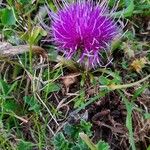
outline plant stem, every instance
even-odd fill
[[[31,24],[31,17],[29,12],[28,17],[28,25],[29,39],[29,58],[30,68],[30,72],[32,72],[32,48],[31,35],[31,29],[32,31],[31,27],[32,29]]]
[[[84,133],[79,133],[79,135],[81,138],[88,146],[91,150],[97,150],[96,146],[95,145],[88,136]]]
[[[126,126],[128,130],[129,134],[129,138],[130,144],[132,148],[132,150],[136,150],[136,148],[134,138],[133,128],[132,115],[133,107],[134,107],[132,102],[129,102],[128,100],[122,92],[123,91],[119,90],[118,91],[122,98],[125,104],[127,112],[126,121]]]
[[[150,73],[149,75],[142,79],[138,81],[131,83],[127,84],[119,85],[112,84],[108,86],[109,88],[113,90],[127,88],[132,87],[137,85],[141,83],[150,78]]]

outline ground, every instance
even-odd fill
[[[40,0],[35,1],[27,0],[20,0],[14,1],[8,0],[4,1],[0,2],[0,97],[0,150],[50,150],[54,149],[61,150],[87,149],[100,150],[108,149],[119,150],[149,150],[150,148],[150,53],[150,4],[149,0],[140,1],[138,2],[130,0],[120,0],[117,12],[126,8],[121,19],[126,25],[123,31],[126,34],[120,39],[113,40],[111,46],[107,53],[112,60],[107,66],[93,68],[88,70],[82,65],[75,61],[75,59],[68,60],[64,57],[62,52],[58,52],[54,43],[46,39],[51,39],[44,24],[51,25],[45,8],[46,0]],[[52,3],[51,1],[47,1],[50,8],[56,11],[56,3]],[[112,7],[115,1],[110,0],[110,7]],[[105,55],[102,62],[107,63]]]

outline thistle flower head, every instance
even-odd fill
[[[121,32],[120,28],[117,24],[117,22],[109,15],[115,10],[111,11],[107,8],[108,3],[106,2],[107,1],[96,4],[92,1],[88,1],[82,0],[84,1],[77,0],[76,2],[72,2],[72,3],[65,2],[64,6],[58,9],[57,13],[54,13],[50,16],[52,16],[52,22],[51,26],[52,34],[55,44],[57,45],[59,50],[63,52],[68,59],[70,59],[74,57],[78,58],[78,62],[83,63],[85,63],[89,68],[94,67],[101,64],[101,52],[107,49],[113,39]]]

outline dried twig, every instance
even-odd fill
[[[0,42],[0,56],[3,57],[9,57],[14,56],[20,54],[24,54],[22,53],[29,52],[30,50],[30,46],[28,45],[23,45],[13,46],[9,43],[5,42]],[[32,49],[33,53],[40,55],[41,55],[45,58],[47,58],[47,54],[45,50],[39,46],[32,46]]]

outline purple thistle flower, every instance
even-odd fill
[[[108,3],[107,1],[96,4],[92,1],[88,1],[82,0],[84,1],[77,0],[77,2],[67,3],[69,2],[64,2],[64,6],[61,8],[59,8],[57,13],[50,14],[52,18],[52,22],[51,27],[53,39],[56,45],[58,46],[59,50],[63,52],[68,59],[71,59],[74,55],[74,57],[78,58],[78,62],[83,63],[84,63],[86,67],[90,68],[94,68],[98,65],[101,65],[101,52],[107,49],[111,42],[117,35],[121,33],[121,28],[117,24],[118,22],[113,19],[110,15],[111,14],[116,10],[114,8],[111,12],[108,8]]]

